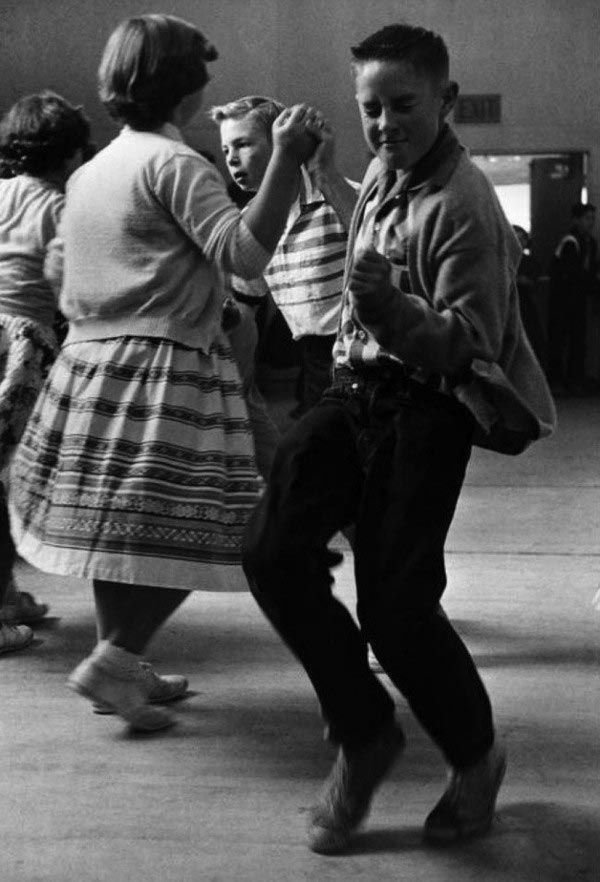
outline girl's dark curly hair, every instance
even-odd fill
[[[111,116],[137,130],[154,130],[169,120],[174,110],[184,97],[204,87],[209,79],[205,63],[217,59],[218,53],[195,26],[177,17],[161,14],[150,14],[130,18],[122,22],[111,35],[105,48],[98,72],[99,96]]]
[[[61,96],[51,91],[46,91],[23,97],[15,103],[0,121],[0,177],[10,177],[23,173],[41,176],[57,170],[80,149],[87,155],[90,151],[90,124],[81,107],[74,106]]]

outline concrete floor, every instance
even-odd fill
[[[488,838],[450,849],[426,848],[420,838],[421,823],[445,786],[443,761],[398,696],[398,713],[409,734],[409,750],[376,796],[370,819],[348,855],[326,858],[309,853],[304,843],[305,814],[332,762],[331,748],[322,742],[317,704],[305,676],[271,630],[248,594],[195,594],[172,619],[152,647],[152,659],[160,670],[188,673],[195,694],[177,706],[179,725],[163,737],[127,737],[118,719],[93,716],[87,703],[64,687],[67,673],[95,642],[90,588],[77,580],[47,576],[22,565],[20,584],[51,604],[53,617],[38,632],[38,643],[27,652],[1,657],[0,881],[9,882],[279,882],[346,880],[429,882],[598,882],[600,878],[600,695],[598,633],[600,614],[591,603],[600,583],[600,399],[560,401],[560,431],[516,460],[476,450],[448,545],[449,586],[444,604],[475,656],[492,697],[498,727],[509,747],[509,771],[499,799],[497,823]],[[351,607],[353,600],[351,556],[346,548],[345,562],[336,574],[336,591]]]

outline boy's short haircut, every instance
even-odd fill
[[[275,120],[285,108],[285,105],[273,98],[255,95],[250,95],[239,98],[226,104],[212,107],[209,112],[210,118],[219,125],[226,120],[231,119],[235,120],[249,118],[257,122],[265,132],[270,142],[272,126]]]
[[[174,110],[184,97],[204,87],[209,79],[206,62],[216,60],[218,52],[195,26],[177,17],[161,14],[149,14],[130,18],[121,23],[110,36],[105,48],[98,72],[99,97],[112,117],[139,130],[151,130],[159,127],[170,119]]]
[[[447,80],[449,75],[449,57],[446,45],[442,37],[434,32],[420,27],[407,24],[395,24],[384,27],[350,49],[355,64],[373,60],[388,61],[409,60],[417,71],[433,76],[441,81]]]
[[[579,219],[589,213],[596,213],[596,207],[590,203],[582,203],[580,202],[573,205],[571,209],[571,216],[575,219]]]
[[[11,177],[24,173],[40,176],[60,169],[65,161],[73,157],[79,149],[88,155],[90,148],[90,124],[81,107],[75,106],[56,93],[48,90],[22,97],[9,109],[0,122],[0,177]]]

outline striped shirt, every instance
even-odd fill
[[[281,311],[295,339],[309,335],[334,335],[338,328],[347,240],[347,232],[335,212],[312,182],[307,172],[302,168],[302,183],[300,196],[291,209],[285,231],[264,274],[275,302]]]

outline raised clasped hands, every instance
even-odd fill
[[[308,168],[309,172],[314,172],[318,174],[327,174],[335,165],[335,140],[334,131],[328,120],[323,116],[321,112],[317,112],[314,121],[311,120],[307,125],[307,129],[311,132],[318,141],[317,147],[308,164]]]
[[[305,104],[297,104],[283,110],[273,123],[272,132],[273,146],[293,155],[298,163],[304,163],[311,158],[320,143],[318,135],[320,128],[318,123],[319,115],[315,109]]]
[[[391,263],[386,257],[371,247],[358,253],[349,276],[349,287],[353,308],[360,321],[366,324],[374,324],[383,320],[394,296],[394,289],[391,282]]]

